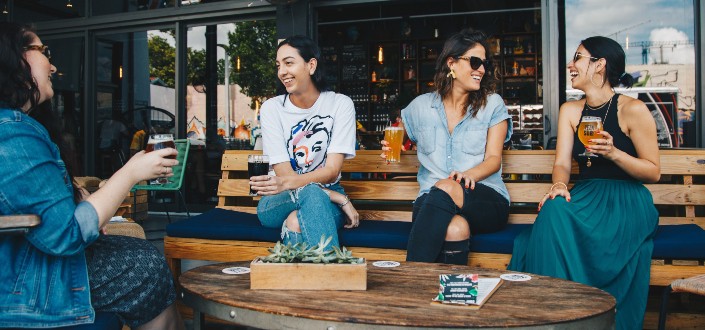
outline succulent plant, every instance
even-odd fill
[[[275,246],[269,249],[270,255],[260,259],[266,263],[294,263],[298,262],[307,263],[337,263],[342,264],[346,263],[353,264],[358,264],[363,262],[363,258],[357,258],[352,256],[352,252],[343,247],[342,250],[336,246],[333,246],[332,249],[326,249],[333,237],[326,238],[323,234],[321,239],[317,245],[310,247],[305,243],[297,243],[293,245],[290,243],[284,244],[280,241],[275,244]]]

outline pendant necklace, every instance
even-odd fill
[[[607,105],[607,109],[604,118],[602,118],[602,128],[604,131],[605,127],[605,122],[607,118],[607,116],[611,107],[611,104],[614,97],[614,93],[608,101],[597,107],[591,107],[589,104],[588,106],[587,99],[585,103],[585,107],[589,110],[595,111],[600,110],[606,105]],[[586,165],[587,167],[591,167],[592,163],[591,164],[590,156],[587,156],[587,160]]]

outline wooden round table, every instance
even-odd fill
[[[203,314],[248,326],[267,329],[396,329],[422,328],[428,329],[473,328],[496,329],[511,327],[529,329],[614,329],[615,311],[615,299],[604,291],[574,282],[544,276],[532,275],[532,280],[521,282],[505,281],[481,308],[474,310],[460,307],[434,306],[429,303],[438,294],[439,274],[479,273],[481,277],[498,277],[506,271],[440,264],[402,262],[401,266],[393,268],[377,268],[368,261],[367,291],[251,290],[249,274],[239,275],[223,274],[222,269],[235,266],[250,266],[245,262],[216,264],[198,267],[183,274],[180,278],[184,302],[194,309],[194,329],[201,329],[204,324]]]

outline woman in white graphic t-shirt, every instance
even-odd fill
[[[326,90],[319,48],[310,38],[303,36],[292,36],[279,43],[276,58],[278,86],[282,94],[263,103],[261,110],[261,122],[264,154],[268,156],[276,175],[256,176],[250,178],[250,185],[262,198],[258,205],[258,216],[263,226],[282,229],[283,243],[305,242],[310,246],[318,244],[322,236],[331,237],[328,247],[339,246],[337,231],[342,227],[351,228],[359,226],[359,217],[339,183],[343,160],[355,156],[355,111],[353,102],[349,97]]]

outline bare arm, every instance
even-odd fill
[[[603,139],[593,139],[597,144],[591,147],[592,151],[612,161],[629,175],[643,182],[651,183],[656,182],[660,179],[660,161],[657,140],[657,132],[655,122],[646,105],[641,101],[636,99],[628,98],[622,109],[618,112],[620,124],[627,130],[627,134],[630,138],[634,145],[637,153],[637,157],[632,156],[619,149],[615,148],[612,142],[612,132],[602,132]],[[625,98],[624,95],[619,98]]]
[[[178,164],[177,160],[164,158],[164,157],[177,154],[177,149],[169,148],[147,153],[141,151],[136,154],[119,170],[97,191],[85,198],[95,209],[99,217],[99,227],[102,228],[112,217],[132,187],[138,182],[159,177],[169,177],[173,176],[172,166]]]
[[[299,174],[294,171],[289,163],[280,163],[273,166],[276,176],[256,176],[250,178],[250,184],[253,190],[257,191],[259,195],[272,195],[277,194],[283,191],[290,190],[305,186],[310,183],[321,183],[323,184],[335,182],[342,169],[344,154],[328,154],[325,166],[311,172]]]

